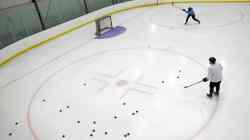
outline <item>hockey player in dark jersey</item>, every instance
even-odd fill
[[[184,11],[187,15],[185,23],[185,26],[187,24],[190,17],[192,17],[192,19],[200,24],[200,20],[197,19],[194,11],[192,7],[188,7],[187,11],[186,9],[182,9],[182,11]]]

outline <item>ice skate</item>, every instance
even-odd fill
[[[215,92],[214,95],[218,97],[219,97],[219,92]]]
[[[208,98],[212,98],[212,94],[208,93],[207,96]]]

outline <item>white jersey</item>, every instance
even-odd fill
[[[220,65],[222,64],[216,63],[211,65],[208,67],[208,73],[207,78],[212,82],[218,82],[222,80],[222,73],[223,67]]]

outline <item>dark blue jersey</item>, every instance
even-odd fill
[[[191,16],[195,15],[195,13],[193,9],[194,8],[189,7],[188,10],[184,9],[183,10],[184,12]]]

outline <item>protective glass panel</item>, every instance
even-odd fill
[[[85,14],[85,11],[83,3],[81,0],[45,0],[41,1],[38,1],[38,5],[41,12],[42,17],[44,21],[46,28],[48,28],[59,24],[75,18]]]
[[[11,8],[6,9],[2,11],[0,11],[0,43],[1,41],[0,45],[5,46],[10,44],[14,42],[24,38],[28,36],[37,32],[41,31],[41,25],[34,6],[32,3],[28,3],[30,4],[21,5],[17,7]]]
[[[86,0],[87,5],[89,13],[90,12],[106,7],[112,5],[112,0]]]

